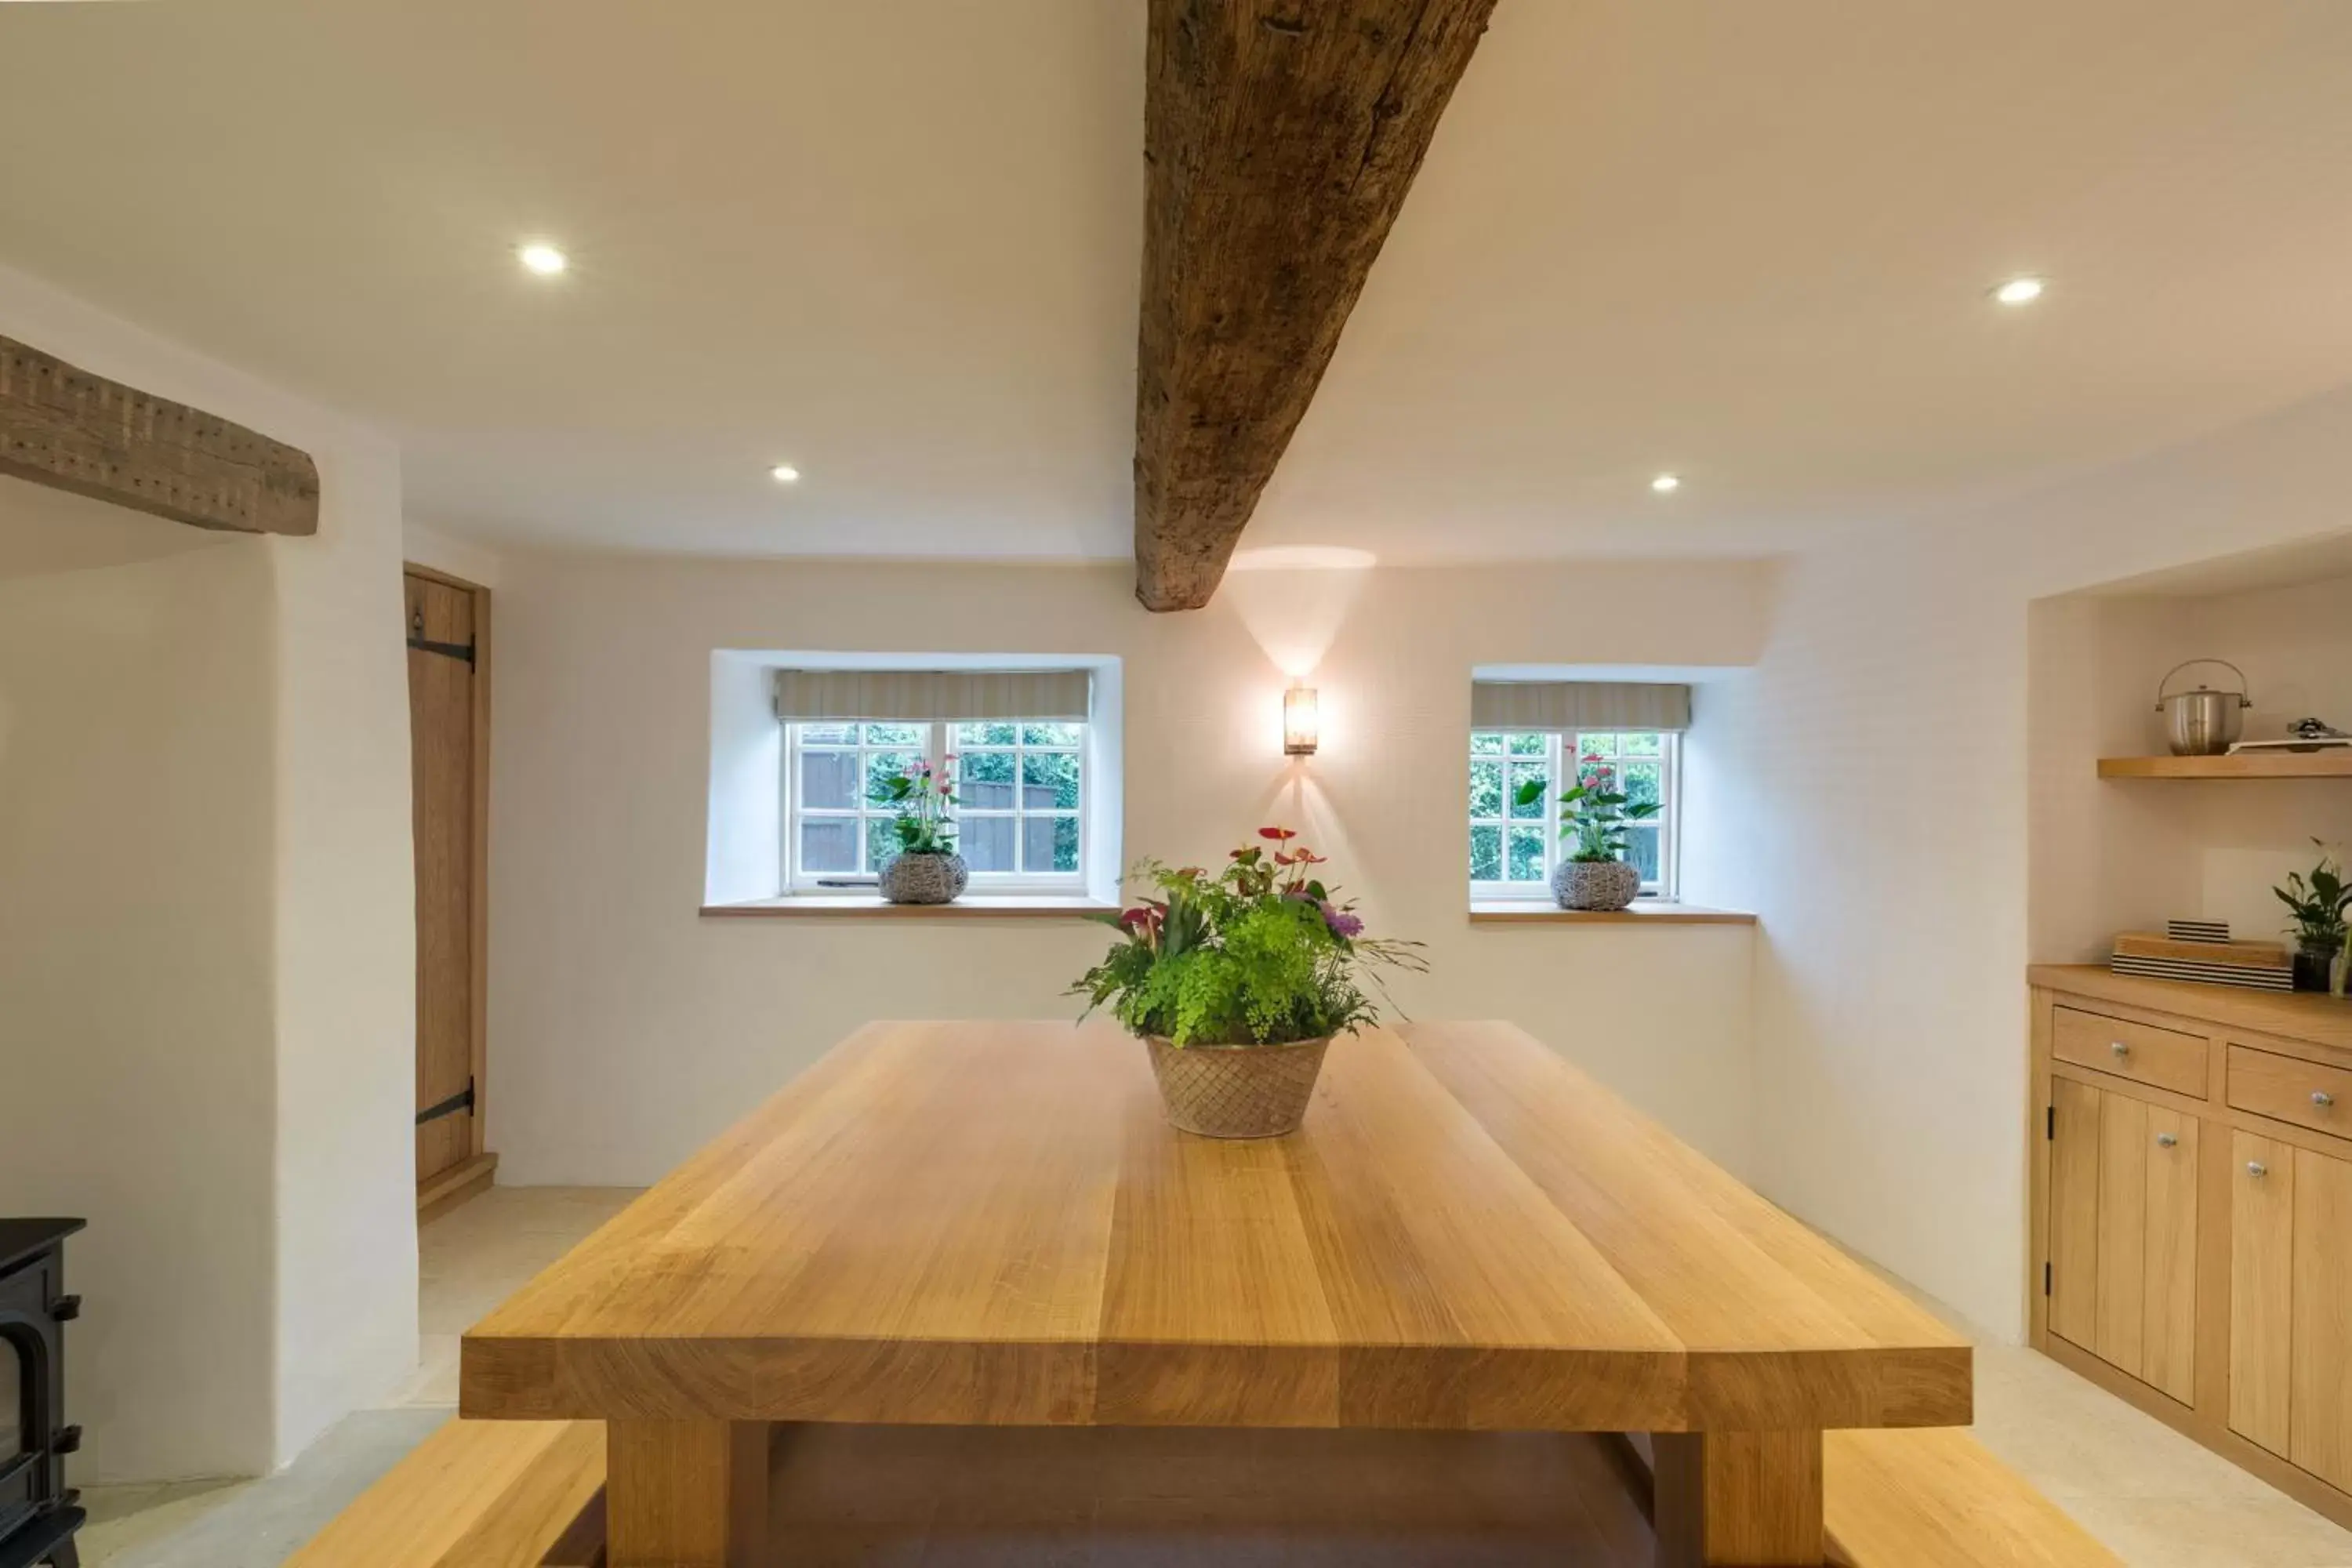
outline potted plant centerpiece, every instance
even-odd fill
[[[1367,937],[1351,903],[1339,901],[1313,868],[1325,863],[1283,827],[1266,827],[1256,843],[1233,851],[1221,873],[1145,861],[1131,876],[1158,892],[1114,918],[1124,937],[1071,988],[1088,999],[1087,1012],[1108,1004],[1129,1029],[1144,1039],[1170,1122],[1183,1131],[1218,1138],[1257,1138],[1286,1134],[1300,1125],[1331,1037],[1378,1021],[1378,1009],[1363,989],[1383,968],[1426,970],[1416,942]]]
[[[1641,891],[1641,875],[1626,859],[1630,825],[1654,817],[1660,809],[1656,801],[1633,802],[1618,788],[1613,771],[1601,755],[1580,757],[1578,783],[1561,795],[1561,837],[1574,847],[1560,861],[1551,879],[1555,896],[1561,908],[1581,910],[1618,910],[1630,906]],[[1539,803],[1546,783],[1540,778],[1525,781],[1516,794],[1521,806]]]
[[[2284,885],[2273,888],[2274,895],[2287,907],[2298,946],[2294,963],[2294,984],[2298,990],[2328,992],[2335,965],[2346,944],[2347,930],[2347,910],[2352,910],[2352,888],[2347,887],[2341,866],[2315,838],[2323,856],[2307,878],[2302,873],[2290,874]]]
[[[956,824],[947,809],[957,803],[954,788],[954,754],[948,754],[936,770],[927,759],[919,759],[887,780],[879,799],[895,807],[893,827],[898,852],[880,868],[877,883],[884,900],[898,904],[943,904],[954,900],[969,884],[969,868],[955,848]]]

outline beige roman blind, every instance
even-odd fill
[[[1573,731],[1627,730],[1684,731],[1689,727],[1691,708],[1690,688],[1685,684],[1619,682],[1478,680],[1473,687],[1473,728],[1482,730]]]
[[[778,668],[773,674],[777,716],[785,721],[950,721],[1013,719],[1082,722],[1088,718],[1092,676],[1087,669],[948,670],[825,669]]]

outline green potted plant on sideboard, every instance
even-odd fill
[[[1365,986],[1378,990],[1381,969],[1426,970],[1416,942],[1368,937],[1352,903],[1340,901],[1314,868],[1326,863],[1284,827],[1265,827],[1256,843],[1234,850],[1219,873],[1145,860],[1130,876],[1158,892],[1112,919],[1123,938],[1072,986],[1070,994],[1087,997],[1087,1013],[1107,1005],[1130,1031],[1144,1040],[1170,1122],[1183,1131],[1223,1139],[1277,1136],[1296,1130],[1303,1118],[1332,1037],[1378,1022],[1379,1010]]]
[[[2347,910],[2352,909],[2352,888],[2346,885],[2342,867],[2316,839],[2313,841],[2324,852],[2310,874],[2292,873],[2284,884],[2273,889],[2275,896],[2287,907],[2298,946],[2294,964],[2295,989],[2309,991],[2330,991],[2332,974],[2346,944],[2347,928]]]

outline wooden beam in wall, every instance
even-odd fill
[[[1265,484],[1307,406],[1448,101],[1486,26],[1496,0],[1150,0],[1147,64],[1147,203],[1138,384],[1135,520],[1139,599],[1153,611],[1199,607],[1209,600]]]
[[[87,372],[8,338],[0,337],[0,472],[203,528],[259,533],[310,535],[318,531],[320,485],[317,467],[309,454],[205,412],[163,399]]]

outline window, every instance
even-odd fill
[[[887,782],[919,759],[956,758],[958,846],[972,873],[974,888],[1010,891],[1082,888],[1086,724],[1062,721],[995,721],[959,723],[806,721],[787,725],[785,887],[791,890],[867,884],[895,850],[891,809],[884,801]]]
[[[1661,808],[1655,819],[1629,827],[1627,858],[1640,869],[1643,897],[1675,897],[1679,734],[1670,731],[1560,731],[1481,730],[1471,732],[1469,763],[1470,879],[1474,900],[1549,896],[1550,878],[1561,857],[1559,784],[1574,769],[1579,776],[1605,780],[1634,802],[1656,802]]]

